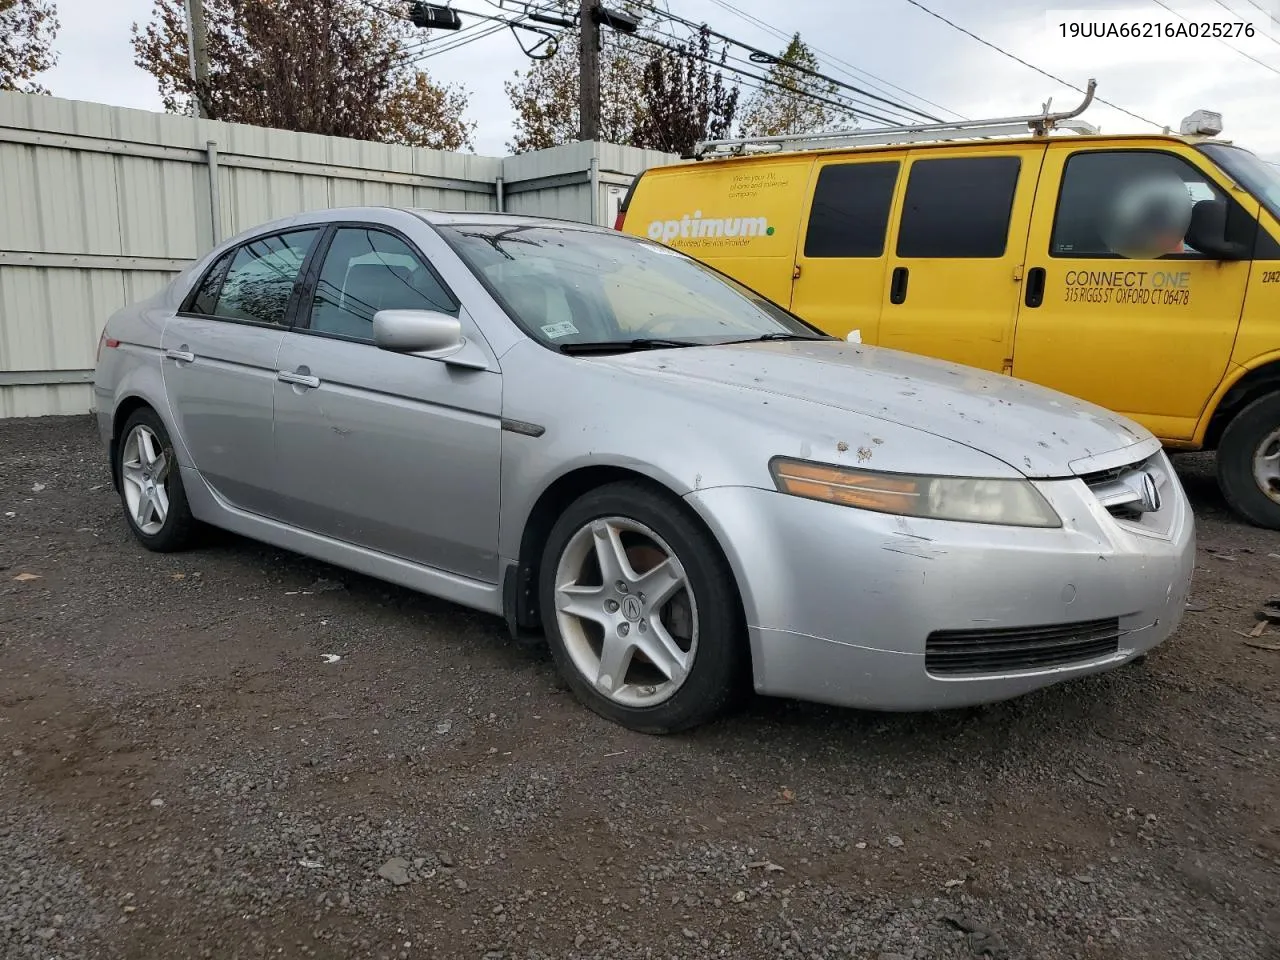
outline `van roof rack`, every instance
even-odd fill
[[[1083,102],[1073,110],[1052,115],[1046,102],[1043,112],[1037,115],[916,125],[894,126],[852,131],[743,138],[698,142],[691,155],[693,159],[738,156],[751,152],[764,153],[928,141],[937,141],[1035,135],[1044,137],[1057,128],[1080,134],[1095,134],[1099,130],[1086,122],[1074,120],[1093,102],[1097,82],[1090,78]]]

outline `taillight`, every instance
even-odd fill
[[[119,347],[119,341],[106,336],[105,327],[99,341],[97,352],[95,358],[95,365],[100,359],[102,350],[104,346],[113,349]]]
[[[626,214],[625,210],[620,209],[615,220],[614,229],[622,232]]]

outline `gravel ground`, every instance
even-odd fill
[[[1139,665],[988,708],[924,715],[877,715],[762,699],[718,724],[678,739],[636,736],[588,713],[560,684],[544,651],[512,644],[499,621],[223,534],[184,555],[148,555],[129,536],[88,418],[0,421],[0,957],[40,960],[117,957],[638,958],[1125,958],[1280,958],[1280,652],[1246,643],[1258,607],[1280,588],[1280,535],[1242,526],[1227,515],[1204,457],[1185,457],[1179,466],[1198,511],[1201,550],[1193,606],[1180,633]]]

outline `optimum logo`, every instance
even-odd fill
[[[647,228],[648,237],[653,240],[668,243],[678,239],[705,238],[736,238],[774,235],[775,228],[769,225],[766,217],[703,218],[700,210],[677,219],[652,221]]]

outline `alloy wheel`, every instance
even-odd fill
[[[121,463],[121,477],[125,502],[133,522],[143,535],[154,536],[162,530],[169,512],[170,501],[167,484],[172,458],[163,448],[156,434],[146,425],[138,424],[128,435],[125,441]]]
[[[686,680],[696,655],[698,635],[698,606],[685,569],[671,547],[649,527],[627,517],[613,516],[593,520],[578,529],[563,550],[556,568],[554,597],[556,621],[573,665],[594,688],[610,700],[627,707],[650,707],[671,698]]]

